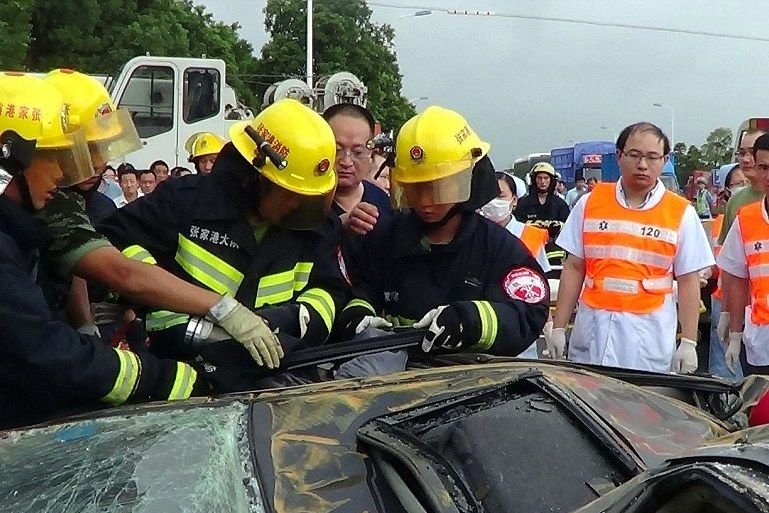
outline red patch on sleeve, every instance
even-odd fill
[[[503,288],[510,299],[518,300],[530,303],[539,303],[549,296],[549,287],[546,281],[540,275],[529,269],[523,267],[513,269],[506,275],[503,281]]]

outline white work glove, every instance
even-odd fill
[[[369,328],[391,328],[393,327],[392,323],[381,317],[375,316],[364,316],[362,320],[358,324],[355,329],[355,333],[356,335]]]
[[[734,374],[740,363],[740,355],[743,335],[742,332],[730,332],[728,338],[728,346],[725,353],[725,360],[727,368]]]
[[[255,362],[260,366],[264,365],[272,369],[279,366],[280,360],[284,355],[280,342],[276,335],[272,332],[263,319],[238,302],[230,296],[224,295],[209,311],[209,316],[236,340],[246,348]]]
[[[100,330],[96,324],[85,324],[77,329],[76,331],[81,334],[93,336],[101,338]]]
[[[673,364],[673,372],[681,374],[687,374],[696,371],[698,364],[698,359],[696,351],[696,342],[690,339],[682,337],[678,347],[674,355]]]
[[[716,330],[717,332],[718,340],[723,342],[727,342],[727,338],[728,330],[730,319],[730,313],[721,311],[719,317]]]
[[[565,360],[566,336],[566,328],[553,328],[553,321],[548,321],[543,328],[543,333],[547,348],[543,355],[555,360]]]

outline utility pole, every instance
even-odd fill
[[[307,42],[306,67],[307,83],[311,89],[314,89],[313,64],[313,0],[307,0],[307,5],[306,9],[307,15]]]

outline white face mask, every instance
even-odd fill
[[[481,208],[480,211],[481,215],[495,222],[499,222],[507,218],[512,213],[512,201],[501,198],[495,198]]]
[[[744,185],[740,185],[738,186],[734,186],[730,188],[729,189],[732,195],[740,191],[741,190],[745,189],[746,186]]]

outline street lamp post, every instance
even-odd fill
[[[313,82],[313,0],[307,0],[307,5],[306,9],[307,17],[307,41],[306,45],[307,49],[306,60],[306,67],[307,83],[311,89],[314,87]]]
[[[671,132],[670,134],[671,146],[675,146],[675,138],[674,134],[675,128],[675,112],[673,108],[667,105],[655,102],[651,105],[658,108],[665,108],[669,110],[671,114]]]

